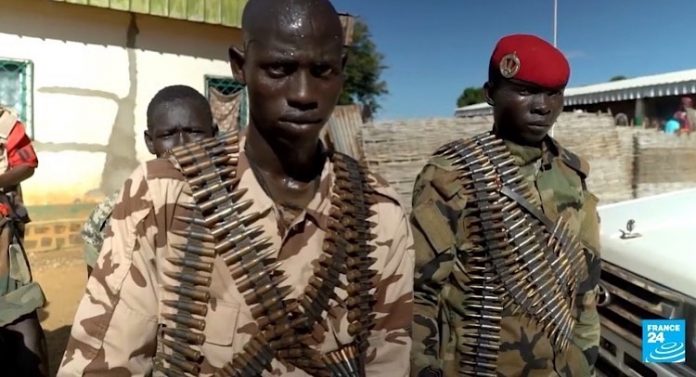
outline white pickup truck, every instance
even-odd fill
[[[602,254],[603,263],[598,308],[602,324],[600,356],[597,366],[599,376],[614,377],[630,376],[641,377],[683,376],[696,377],[696,189],[675,192],[617,203],[600,207]],[[677,318],[686,320],[686,364],[646,364],[641,361],[642,319],[666,319]]]

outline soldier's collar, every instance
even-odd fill
[[[552,157],[559,156],[560,150],[558,142],[549,136],[546,136],[540,147],[526,146],[518,144],[508,140],[504,140],[508,148],[515,159],[518,166],[524,166],[535,162],[543,157],[542,165],[549,165]]]
[[[534,162],[541,158],[542,154],[542,148],[538,147],[526,146],[518,144],[508,140],[504,140],[505,143],[509,150],[512,154],[515,159],[515,163],[519,166],[524,166]]]

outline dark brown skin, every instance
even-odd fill
[[[562,111],[563,107],[563,88],[544,88],[531,84],[516,80],[499,79],[494,82],[489,81],[484,86],[487,102],[492,105],[494,110],[494,129],[497,135],[504,139],[509,140],[522,145],[539,146],[548,133]]]
[[[202,140],[213,136],[216,130],[212,123],[209,109],[201,109],[188,105],[185,100],[176,100],[160,105],[154,112],[151,121],[150,130],[144,131],[144,138],[149,152],[155,155],[159,158],[165,156],[168,151],[175,147],[183,144]]]
[[[319,140],[321,130],[331,116],[343,87],[345,58],[340,20],[333,6],[326,0],[251,0],[246,7],[243,20],[245,37],[245,52],[233,46],[230,50],[231,63],[235,76],[247,85],[250,107],[250,123],[245,148],[248,159],[261,184],[276,203],[297,209],[305,208],[316,192],[326,154]]]
[[[12,188],[18,185],[25,180],[29,178],[33,175],[35,170],[33,167],[25,165],[21,165],[11,168],[6,172],[0,175],[0,187],[5,188]]]

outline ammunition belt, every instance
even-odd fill
[[[163,288],[174,296],[169,300],[163,300],[162,304],[174,313],[162,313],[164,318],[174,323],[174,327],[165,327],[160,330],[158,351],[154,363],[155,374],[178,377],[199,374],[203,356],[200,349],[205,340],[204,330],[206,325],[205,318],[210,298],[209,289],[212,278],[213,263],[217,255],[217,238],[205,226],[214,220],[204,216],[216,200],[227,209],[233,208],[235,200],[241,196],[239,191],[226,192],[229,198],[221,198],[221,188],[233,188],[239,151],[237,134],[224,134],[217,138],[209,139],[202,143],[173,149],[178,161],[182,166],[181,170],[193,191],[193,198],[197,203],[207,195],[214,197],[207,204],[191,205],[180,205],[185,208],[186,216],[176,216],[175,220],[188,225],[184,231],[171,231],[187,240],[186,244],[174,244],[170,245],[178,257],[167,258],[167,263],[172,264],[165,275],[174,281],[174,284],[164,284]],[[227,168],[221,169],[217,166],[227,164]]]
[[[259,328],[258,332],[233,359],[216,372],[217,376],[259,376],[264,370],[271,371],[271,361],[276,358],[304,370],[311,375],[347,377],[364,375],[363,366],[368,334],[374,323],[372,290],[376,273],[368,269],[375,261],[368,256],[375,248],[367,243],[374,238],[372,229],[375,224],[366,221],[373,213],[369,208],[374,202],[374,194],[364,168],[348,156],[336,153],[332,157],[335,179],[329,228],[318,267],[300,298],[287,299],[293,288],[281,285],[287,278],[272,257],[275,253],[260,227],[253,224],[266,213],[248,213],[251,201],[239,202],[245,191],[236,187],[240,179],[235,176],[238,157],[238,136],[235,130],[202,143],[175,148],[172,153],[193,192],[194,205],[190,206],[191,216],[177,218],[190,224],[187,231],[179,233],[188,239],[187,245],[173,245],[185,254],[183,261],[169,260],[177,266],[197,269],[192,276],[189,271],[169,275],[183,283],[178,288],[164,286],[168,291],[179,294],[188,293],[182,306],[181,300],[171,300],[163,303],[179,312],[166,318],[175,321],[177,327],[162,331],[164,350],[157,356],[169,364],[166,370],[169,375],[198,375],[202,358],[198,347],[205,341],[203,334],[193,331],[190,327],[203,331],[206,323],[194,316],[205,315],[213,259],[218,255],[225,261]],[[354,344],[325,355],[310,347],[312,336],[323,325],[324,315],[330,308],[330,300],[336,298],[335,289],[340,286],[348,291],[347,303],[350,335],[354,337]],[[192,291],[198,292],[199,303],[187,301]],[[341,274],[346,276],[348,286],[344,287],[340,279]],[[193,338],[195,347],[181,345]]]
[[[460,140],[444,146],[435,154],[449,158],[458,169],[464,195],[468,195],[467,210],[469,214],[466,220],[473,248],[458,259],[458,264],[465,263],[472,279],[465,287],[467,298],[464,304],[464,328],[459,329],[460,376],[496,376],[496,371],[503,309],[514,315],[523,315],[540,324],[556,350],[563,351],[568,345],[575,322],[573,315],[576,287],[584,264],[582,248],[569,228],[566,220],[560,217],[554,224],[537,208],[539,204],[533,191],[519,171],[510,152],[503,142],[490,132],[466,141]]]

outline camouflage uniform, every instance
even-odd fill
[[[554,221],[562,217],[567,220],[572,233],[578,235],[583,249],[578,253],[579,267],[575,303],[568,306],[575,326],[569,327],[569,345],[563,350],[558,348],[540,322],[511,299],[503,302],[497,327],[490,337],[472,335],[475,343],[491,341],[491,359],[477,359],[466,337],[476,330],[466,318],[478,304],[495,306],[499,297],[478,297],[474,295],[477,261],[490,257],[490,250],[481,250],[480,224],[470,210],[478,198],[466,190],[461,167],[442,154],[435,154],[419,175],[415,185],[411,220],[416,251],[416,273],[414,287],[414,323],[412,361],[412,376],[459,375],[530,376],[593,376],[598,350],[600,326],[595,301],[600,269],[599,246],[599,218],[596,210],[597,198],[586,189],[585,180],[589,170],[586,163],[547,136],[543,149],[521,146],[507,141],[503,142],[514,159],[512,165],[519,167],[519,174],[531,189],[529,201],[538,204],[535,208]],[[463,373],[463,365],[474,362],[480,364],[491,361],[493,373],[473,372]],[[494,273],[492,280],[504,286],[515,281],[504,281]],[[498,294],[512,295],[504,288]],[[533,295],[533,287],[522,295]],[[543,278],[536,286],[543,285]]]
[[[94,268],[100,251],[104,241],[104,234],[111,217],[114,206],[121,193],[117,191],[103,200],[92,212],[82,228],[81,235],[85,245],[84,252],[85,263],[90,267]]]
[[[157,358],[165,345],[158,335],[175,326],[168,305],[175,305],[178,296],[163,287],[177,283],[170,260],[182,254],[176,246],[187,243],[187,225],[180,220],[186,216],[195,198],[194,192],[172,160],[157,159],[143,164],[126,181],[114,209],[102,250],[76,314],[70,340],[57,376],[105,375],[146,376],[158,367]],[[374,299],[375,327],[369,332],[366,369],[369,376],[406,376],[409,372],[410,328],[412,320],[413,246],[408,221],[397,200],[397,194],[385,185],[376,183],[377,201],[371,205],[376,238],[371,241],[376,270]],[[281,208],[268,197],[253,174],[242,148],[236,168],[239,187],[245,190],[240,201],[252,200],[244,213],[259,213],[261,217],[255,222],[272,245],[272,254],[286,274],[290,297],[299,297],[321,261],[322,245],[329,228],[330,200],[337,177],[332,173],[333,163],[328,160],[323,171],[319,190],[307,207],[291,224],[284,223]],[[246,351],[245,345],[259,334],[259,322],[255,320],[253,308],[222,256],[215,255],[213,261],[208,292],[211,298],[201,312],[203,342],[194,352],[200,352],[201,360],[196,364],[201,369],[186,375],[211,376],[237,355]],[[315,328],[313,348],[325,353],[353,340],[348,330],[349,318],[345,300],[347,294],[344,289],[336,289],[337,299],[322,317],[323,327]],[[307,376],[305,371],[273,358],[270,371],[262,375]],[[198,317],[177,319],[198,321]]]
[[[0,189],[0,257],[0,327],[10,324],[19,318],[44,306],[45,297],[38,283],[33,281],[27,257],[23,247],[24,227],[30,220],[21,199],[21,189],[18,185],[15,189]],[[38,160],[30,141],[16,115],[7,109],[0,108],[0,171],[4,174],[9,168],[20,165],[37,166]]]

